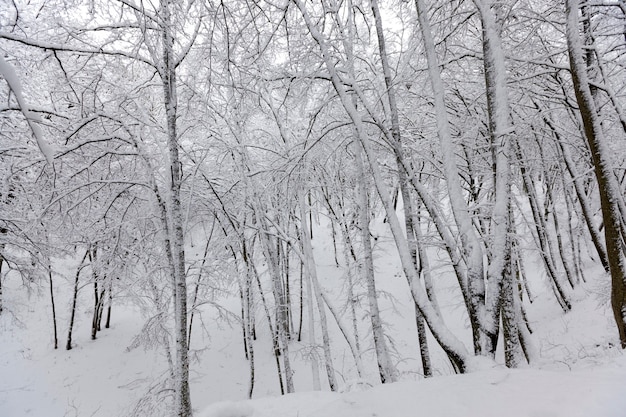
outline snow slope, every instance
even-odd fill
[[[311,392],[310,360],[311,347],[304,342],[294,342],[291,346],[297,393],[281,397],[263,313],[259,313],[258,326],[259,339],[255,342],[256,380],[253,400],[245,400],[248,387],[248,363],[244,358],[239,325],[208,305],[197,319],[191,346],[191,394],[197,417],[384,417],[422,416],[618,417],[626,415],[626,358],[619,348],[606,297],[606,277],[600,269],[589,269],[587,282],[577,290],[573,310],[565,315],[553,300],[550,288],[530,264],[528,269],[535,300],[527,315],[533,328],[538,359],[531,369],[509,370],[498,364],[489,364],[479,371],[466,375],[447,375],[445,358],[431,341],[432,354],[439,376],[426,381],[421,377],[411,301],[395,255],[384,235],[378,239],[376,261],[382,313],[402,382],[383,386],[378,385],[375,364],[367,333],[363,331],[363,359],[368,370],[363,380],[355,379],[354,364],[335,324],[331,326],[334,360],[343,393]],[[95,341],[90,340],[91,301],[89,288],[81,290],[74,337],[75,348],[69,352],[63,349],[67,331],[72,270],[71,262],[55,278],[60,349],[53,350],[49,299],[45,282],[28,290],[17,275],[9,275],[3,283],[5,311],[0,316],[0,417],[129,417],[141,399],[157,393],[167,370],[166,357],[161,349],[128,348],[144,323],[145,315],[131,301],[120,298],[114,306],[112,328],[103,330]],[[437,289],[447,322],[469,344],[469,333],[453,279],[437,270]],[[341,273],[329,256],[330,243],[320,240],[315,247],[321,283],[339,303]],[[239,304],[236,296],[219,300],[225,310],[238,315]],[[143,415],[161,415],[162,401],[153,402]],[[361,315],[363,329],[367,329],[367,319]],[[323,389],[328,389],[320,367]]]
[[[534,370],[512,370],[497,368],[464,375],[445,376],[417,382],[403,382],[378,386],[364,391],[339,394],[323,393],[291,394],[280,398],[254,400],[237,403],[219,403],[205,409],[199,417],[360,417],[388,416],[399,417],[412,417],[419,415],[434,417],[466,416],[495,417],[505,416],[516,417],[622,417],[626,408],[626,398],[624,392],[626,385],[626,361],[622,357],[610,366],[573,372],[558,372]]]

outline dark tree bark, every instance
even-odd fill
[[[567,22],[567,38],[570,67],[576,98],[583,123],[585,136],[592,155],[599,192],[604,226],[606,250],[608,259],[612,285],[611,298],[613,312],[622,348],[626,348],[626,266],[624,262],[622,222],[620,204],[623,204],[617,180],[613,172],[610,153],[605,140],[600,118],[597,111],[587,74],[587,70],[583,57],[583,50],[579,32],[579,0],[567,0],[566,4]]]
[[[76,272],[74,285],[72,305],[71,312],[70,321],[68,331],[68,335],[66,345],[66,350],[72,350],[72,335],[75,318],[76,309],[80,274],[87,258],[89,253],[89,249],[87,249],[78,267]]]

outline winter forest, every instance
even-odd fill
[[[0,5],[0,357],[0,416],[188,416],[237,417],[417,415],[440,416],[624,416],[626,373],[626,20],[625,0],[3,0]]]

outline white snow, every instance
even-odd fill
[[[28,123],[35,137],[38,147],[50,165],[53,161],[54,155],[54,150],[51,146],[45,139],[42,131],[38,123],[41,122],[40,118],[37,113],[32,112],[25,99],[20,80],[13,66],[0,55],[0,74],[6,81],[14,94],[22,112]]]
[[[471,374],[453,376],[442,353],[431,338],[431,349],[438,376],[425,381],[419,374],[419,356],[409,292],[389,235],[381,235],[376,244],[376,267],[380,290],[388,295],[380,298],[382,316],[393,347],[393,358],[399,371],[401,383],[379,385],[365,315],[362,324],[362,358],[367,374],[359,379],[349,350],[334,322],[329,322],[335,364],[341,388],[340,393],[329,393],[326,378],[322,378],[322,391],[313,391],[309,358],[310,346],[294,341],[291,347],[296,394],[280,396],[267,328],[262,314],[258,315],[257,328],[259,339],[255,342],[256,380],[253,400],[245,400],[248,387],[248,364],[244,357],[239,324],[217,320],[216,310],[207,306],[195,320],[190,378],[195,417],[384,417],[422,416],[621,417],[626,406],[626,357],[619,347],[605,292],[607,278],[600,267],[589,268],[586,275],[589,282],[576,292],[572,311],[564,315],[556,302],[534,259],[529,257],[527,272],[537,300],[527,309],[540,359],[529,368],[514,371],[504,367],[501,355],[494,362],[481,357],[470,362]],[[19,277],[11,274],[3,280],[5,310],[0,316],[0,417],[62,417],[66,416],[129,417],[140,398],[161,381],[167,368],[165,355],[159,350],[127,349],[146,319],[127,299],[119,299],[113,310],[113,328],[100,331],[97,341],[90,340],[92,289],[86,287],[81,290],[74,337],[76,347],[71,351],[53,350],[49,300],[46,286],[32,288],[30,298]],[[468,347],[471,341],[457,285],[451,274],[438,270],[436,285],[446,322]],[[333,265],[330,241],[317,240],[315,248],[320,283],[335,302],[341,299],[341,271]],[[64,346],[68,322],[72,281],[55,275],[60,346]],[[142,415],[162,416],[167,397],[157,397],[153,413],[149,410]],[[235,314],[240,307],[237,296],[218,301]],[[58,266],[69,277],[74,266]],[[436,264],[438,259],[433,251],[432,260]]]

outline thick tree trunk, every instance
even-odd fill
[[[566,0],[567,24],[567,38],[570,67],[575,93],[583,123],[586,139],[592,155],[599,192],[604,225],[606,249],[612,281],[611,302],[622,348],[626,348],[626,268],[622,246],[623,239],[622,232],[622,221],[619,203],[621,197],[619,187],[613,171],[610,151],[605,140],[600,118],[597,112],[587,75],[587,71],[583,56],[583,50],[579,32],[579,0]]]
[[[487,275],[488,289],[486,296],[486,304],[485,331],[489,337],[487,349],[492,356],[495,352],[497,341],[500,311],[501,289],[503,285],[512,285],[502,281],[512,279],[512,274],[507,274],[506,270],[511,248],[508,235],[510,222],[510,165],[509,158],[514,129],[510,120],[510,108],[508,98],[505,58],[492,1],[488,0],[474,0],[482,25],[483,47],[483,57],[490,135],[495,168],[494,200],[491,221],[490,257]]]
[[[493,328],[493,324],[486,326],[482,321],[487,318],[485,311],[485,288],[483,264],[484,260],[483,251],[469,212],[469,208],[463,197],[464,193],[461,186],[452,136],[450,130],[445,100],[445,93],[435,49],[435,45],[428,17],[428,11],[424,0],[415,0],[419,23],[422,35],[429,73],[430,84],[433,91],[439,141],[443,162],[443,170],[446,181],[450,203],[454,217],[461,239],[461,250],[467,265],[468,311],[472,328],[475,354],[491,354],[485,350],[487,344],[485,331],[489,328]]]

